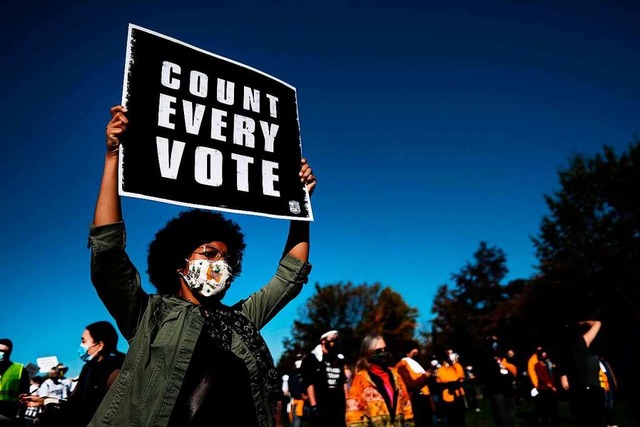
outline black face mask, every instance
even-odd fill
[[[385,368],[389,367],[393,365],[393,360],[391,354],[388,352],[382,352],[380,353],[374,353],[370,358],[370,362],[377,365]]]
[[[339,344],[337,340],[333,340],[335,341],[326,341],[325,343],[325,347],[328,355],[333,357],[337,356],[340,352],[339,348]]]

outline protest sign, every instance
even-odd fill
[[[40,373],[48,373],[50,369],[57,365],[58,365],[59,361],[57,357],[58,356],[45,356],[47,357],[42,357],[36,358],[36,363],[40,370]]]
[[[309,196],[298,175],[302,153],[298,114],[296,88],[256,69],[138,26],[130,24],[129,28],[122,100],[129,122],[126,134],[121,139],[119,178],[119,194],[185,206],[297,220],[313,220]]]

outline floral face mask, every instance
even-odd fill
[[[225,260],[210,261],[205,259],[188,260],[188,274],[184,274],[180,273],[191,290],[204,297],[210,297],[223,292],[227,288],[232,276],[230,267]]]

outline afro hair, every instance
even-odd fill
[[[242,263],[245,247],[244,236],[237,224],[218,213],[196,209],[182,212],[176,217],[168,221],[166,225],[156,233],[154,240],[148,245],[147,272],[150,281],[156,288],[161,295],[176,294],[180,287],[178,270],[182,269],[193,251],[202,244],[214,241],[224,242],[228,249],[227,260],[230,265],[236,265],[232,272],[234,277],[240,276],[242,268]]]

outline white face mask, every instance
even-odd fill
[[[0,362],[3,362],[5,359],[5,353],[4,351],[0,351]]]
[[[92,360],[95,355],[95,353],[92,355],[88,353],[89,349],[94,345],[84,344],[80,344],[79,348],[78,349],[78,353],[80,358],[83,362],[87,362],[91,360]]]
[[[191,290],[205,297],[209,297],[218,294],[226,289],[232,276],[230,267],[225,260],[210,261],[205,259],[188,260],[188,275],[180,273]]]

